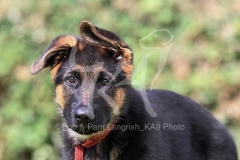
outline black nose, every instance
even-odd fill
[[[83,110],[83,109],[79,107],[75,109],[74,112],[74,119],[79,123],[86,123],[90,120],[90,116],[87,112],[87,110]]]

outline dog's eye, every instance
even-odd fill
[[[111,85],[111,81],[108,79],[103,79],[102,81],[102,85],[105,86],[110,86]]]
[[[76,78],[74,76],[70,76],[67,78],[67,82],[71,84],[75,83],[76,82]]]

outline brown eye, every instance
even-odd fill
[[[75,83],[76,82],[76,78],[74,76],[70,76],[67,78],[67,82],[71,84]]]
[[[111,81],[108,79],[103,79],[102,84],[104,86],[110,86],[111,85]]]

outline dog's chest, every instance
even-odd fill
[[[108,148],[108,146],[104,146],[103,144],[97,144],[97,145],[93,147],[86,150],[85,151],[84,156],[84,160],[93,160],[91,159],[98,160],[117,160],[118,158],[118,156],[120,152],[120,148],[117,146],[113,146]]]

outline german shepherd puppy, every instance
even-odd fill
[[[151,90],[137,91],[131,85],[131,78],[133,67],[133,53],[129,46],[114,33],[99,28],[87,21],[82,21],[79,26],[79,29],[81,37],[70,35],[62,35],[55,38],[46,50],[35,63],[31,66],[31,73],[36,74],[46,67],[51,67],[51,72],[55,87],[55,101],[60,110],[63,117],[63,124],[67,126],[63,128],[63,139],[62,160],[82,159],[89,160],[116,160],[187,160],[237,160],[237,153],[235,144],[232,138],[223,125],[218,122],[207,110],[197,103],[186,97],[170,91],[162,90]],[[86,147],[82,144],[89,141],[95,141],[91,146]],[[155,115],[148,112],[149,108]]]

